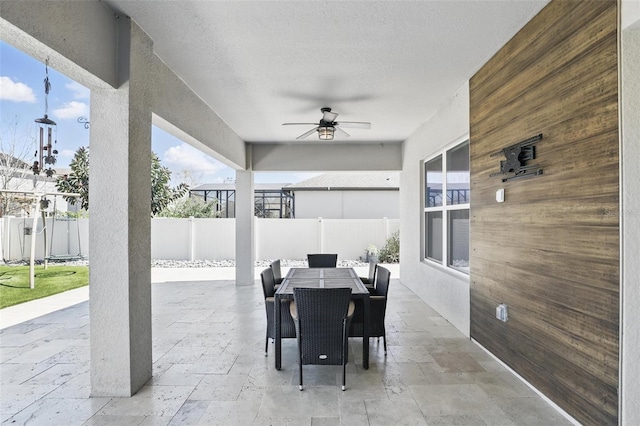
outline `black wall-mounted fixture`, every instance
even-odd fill
[[[511,176],[502,178],[502,182],[524,177],[539,175],[543,174],[543,169],[539,168],[539,165],[531,165],[526,163],[536,158],[536,150],[535,144],[543,138],[542,133],[505,148],[500,151],[491,154],[490,157],[495,157],[503,154],[507,160],[500,160],[500,171],[489,175],[492,177],[500,175],[505,175],[514,174]]]

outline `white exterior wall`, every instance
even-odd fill
[[[422,162],[428,157],[455,143],[467,140],[469,133],[469,88],[467,83],[461,88],[417,131],[404,143],[403,162],[403,170],[400,177],[400,219],[401,249],[400,276],[402,282],[463,333],[470,336],[470,308],[469,277],[455,271],[422,260],[422,249],[424,240],[421,225],[424,215],[422,202],[423,182]]]
[[[331,219],[365,219],[384,218],[399,219],[399,191],[382,191],[370,190],[366,191],[348,190],[331,190],[327,191],[295,191],[295,219],[303,219],[320,217]]]

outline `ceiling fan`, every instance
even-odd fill
[[[334,140],[334,133],[342,137],[349,137],[350,135],[341,128],[343,127],[352,128],[367,129],[371,128],[371,122],[335,121],[339,114],[331,111],[331,108],[323,107],[321,111],[323,115],[319,123],[284,123],[281,125],[311,125],[315,127],[299,136],[295,139],[303,139],[311,135],[312,133],[317,132],[320,140]]]

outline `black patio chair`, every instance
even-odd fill
[[[275,338],[275,296],[275,282],[271,268],[267,268],[261,272],[261,278],[264,296],[267,322],[265,349],[265,357],[268,353],[268,341]],[[296,334],[295,325],[291,316],[288,304],[292,302],[289,300],[282,300],[281,315],[282,320],[281,322],[282,338],[295,338]]]
[[[375,278],[378,264],[375,262],[369,262],[369,269],[368,276],[366,277],[359,277],[360,279],[363,283],[369,289],[370,293],[374,291],[375,285]]]
[[[271,271],[272,270],[276,287],[283,281],[281,270],[281,263],[279,259],[274,261],[270,264]]]
[[[307,254],[308,264],[309,268],[333,268],[337,267],[337,254]]]
[[[388,290],[390,279],[390,271],[384,267],[378,266],[376,276],[375,289],[371,292],[370,301],[369,337],[383,337],[384,353],[387,354],[385,319]],[[349,329],[349,337],[362,337],[363,333],[364,318],[361,300],[356,300],[356,310]]]
[[[303,391],[303,365],[342,365],[343,369],[342,382],[342,390],[346,390],[346,365],[348,361],[348,333],[349,325],[355,306],[351,299],[351,288],[294,288],[294,302],[290,306],[291,315],[294,319],[296,327],[299,358],[299,389]]]

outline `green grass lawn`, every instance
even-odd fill
[[[63,292],[72,289],[88,285],[89,281],[89,268],[86,266],[50,266],[45,270],[42,265],[35,266],[35,288],[30,290],[29,277],[29,266],[0,266],[0,309]]]

